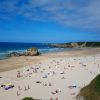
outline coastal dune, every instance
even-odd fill
[[[22,98],[27,97],[31,97],[42,100],[50,100],[51,96],[54,100],[57,98],[60,100],[76,100],[76,97],[82,87],[86,86],[93,78],[99,74],[100,74],[100,52],[99,48],[95,48],[93,49],[86,49],[78,51],[61,52],[51,53],[46,54],[36,57],[16,57],[0,61],[0,68],[2,68],[1,65],[6,67],[5,68],[1,70],[7,72],[4,72],[0,73],[0,85],[4,83],[10,82],[15,85],[14,86],[12,89],[6,90],[2,87],[0,89],[0,99],[3,100],[7,100],[5,99],[12,100],[22,100]],[[11,71],[7,71],[6,69],[12,68],[9,70]],[[17,67],[10,68],[14,66],[14,65]],[[8,63],[6,62],[7,60],[8,62]],[[4,62],[4,66],[3,64]]]

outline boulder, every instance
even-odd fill
[[[20,54],[17,52],[12,52],[10,53],[6,56],[11,57],[15,57],[16,56],[17,57],[21,55],[22,54]]]
[[[23,54],[26,56],[38,56],[39,54],[38,49],[36,48],[30,48]]]

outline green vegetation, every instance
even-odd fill
[[[26,97],[21,100],[37,100],[39,99],[34,99],[31,97]]]
[[[100,74],[97,76],[96,77],[94,80],[93,79],[89,85],[81,89],[81,90],[78,96],[82,96],[86,99],[84,100],[100,100]]]
[[[81,44],[86,43],[86,45],[84,46],[89,47],[100,47],[100,42],[78,42],[79,45],[83,45]]]
[[[49,46],[61,48],[65,48],[70,47],[68,48],[81,47],[100,47],[100,42],[70,42],[68,43],[61,43],[63,44],[56,43],[48,44]]]

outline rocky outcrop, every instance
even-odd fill
[[[67,47],[71,48],[75,47],[79,47],[78,43],[70,43],[65,45],[67,45]]]
[[[15,57],[21,56],[21,54],[16,52],[12,52],[8,54],[7,57],[14,57],[17,56]]]
[[[47,44],[52,47],[62,48],[66,48],[68,46],[65,44]]]
[[[70,42],[72,43],[68,43],[58,44],[51,44],[49,45],[55,47],[60,48],[71,48],[80,47],[78,48],[87,47],[100,47],[100,42]]]
[[[50,46],[60,48],[66,48],[69,47],[67,48],[79,47],[78,43],[64,43],[62,44],[50,44]]]
[[[8,57],[12,57],[25,56],[37,56],[41,53],[39,53],[37,48],[29,48],[26,52],[20,53],[16,52],[12,52],[7,55]]]
[[[39,54],[38,49],[36,48],[30,48],[27,50],[28,51],[23,54],[26,56],[38,56]]]

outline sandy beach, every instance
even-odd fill
[[[26,57],[28,56],[16,57],[12,57],[8,59],[0,60],[0,73],[3,72],[19,68],[27,66],[33,65],[40,62],[41,61],[42,61],[53,58],[60,57],[71,57],[76,56],[74,57],[79,56],[84,56],[98,54],[100,53],[100,48],[85,48],[85,49],[74,51],[67,51],[61,52],[47,53],[43,54],[40,56],[36,56],[30,57],[32,56]]]
[[[62,52],[50,53],[35,57],[15,57],[3,60],[0,61],[0,85],[10,82],[14,85],[14,87],[8,90],[6,90],[2,87],[0,87],[0,99],[3,100],[7,100],[5,99],[12,100],[22,100],[22,98],[27,97],[31,97],[42,100],[50,100],[51,96],[54,100],[57,98],[59,99],[57,100],[76,100],[76,96],[79,92],[79,90],[90,82],[96,75],[100,74],[100,48],[88,48],[90,49],[85,49],[76,51]]]

